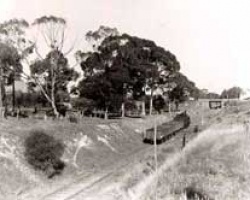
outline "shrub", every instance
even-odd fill
[[[166,105],[165,102],[164,98],[160,95],[157,95],[153,100],[153,106],[155,110],[159,113],[161,113],[161,111],[165,106]]]
[[[125,110],[133,111],[137,111],[137,108],[134,102],[132,101],[127,101],[125,104]]]
[[[194,199],[201,200],[210,200],[211,198],[202,191],[198,190],[200,189],[195,188],[192,186],[187,186],[189,187],[185,188],[186,199],[189,200],[196,200]]]
[[[197,133],[201,130],[199,130],[199,125],[195,125],[194,128],[193,132],[196,133]]]
[[[63,155],[64,149],[64,145],[60,142],[56,140],[53,136],[47,135],[44,131],[40,130],[35,130],[30,133],[30,134],[25,141],[25,157],[28,163],[36,170],[40,170],[44,172],[50,178],[54,177],[53,176],[61,173],[65,166],[65,162],[61,161],[61,156]]]
[[[218,123],[222,122],[222,118],[221,117],[218,117],[216,118],[217,122],[220,122]]]
[[[68,119],[70,123],[78,123],[78,120],[76,116],[74,116],[70,115]]]

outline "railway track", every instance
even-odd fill
[[[73,197],[76,195],[88,190],[94,186],[95,185],[105,180],[109,177],[111,177],[120,169],[127,168],[125,167],[133,163],[132,161],[137,157],[142,154],[146,152],[145,150],[149,148],[146,146],[141,147],[143,148],[138,149],[130,154],[127,158],[118,163],[118,164],[107,171],[96,174],[94,172],[86,176],[86,174],[82,175],[78,178],[72,182],[69,183],[57,189],[52,192],[47,194],[42,197],[35,199],[44,200],[65,200],[74,199]],[[24,197],[19,199],[25,200],[29,200],[34,199],[34,195],[29,197]]]
[[[75,180],[47,194],[46,194],[39,198],[35,198],[31,196],[28,198],[20,198],[23,200],[39,199],[40,200],[79,200],[92,194],[93,196],[93,191],[98,192],[102,189],[106,187],[107,185],[111,186],[114,181],[118,176],[122,180],[124,180],[123,177],[132,172],[135,165],[138,164],[138,160],[145,157],[145,155],[151,155],[153,151],[153,146],[146,145],[133,152],[126,158],[107,171],[96,174],[92,173],[87,176],[87,178],[85,174],[81,176]],[[160,146],[163,147],[168,144],[173,142],[177,144],[177,145],[181,143],[182,133],[185,131],[180,131],[180,133],[174,137],[164,143],[165,144]]]
[[[146,166],[146,163],[152,158],[153,152],[153,146],[148,145],[147,149],[143,151],[143,155],[140,151],[136,156],[135,154],[136,162],[130,162],[124,165],[111,173],[107,174],[107,175],[89,186],[84,188],[76,193],[62,200],[79,200],[86,199],[90,200],[104,199],[113,200],[117,199],[126,200],[130,200],[129,194],[122,194],[125,192],[121,188],[128,186],[127,192],[132,191],[137,188],[137,186],[141,184],[144,180],[143,179],[135,185],[131,186],[130,185],[129,174],[135,174],[138,176],[142,175],[145,176],[143,173],[143,168],[139,168],[139,170],[135,171],[136,165],[142,166]],[[163,145],[159,146],[159,153],[161,150],[163,148],[170,144],[174,144],[181,147],[181,141],[184,130],[177,135],[164,143]],[[167,157],[163,160],[159,161],[158,165],[159,169],[167,160],[171,159],[171,157]],[[140,158],[147,158],[141,164]],[[147,177],[144,178],[147,179]]]

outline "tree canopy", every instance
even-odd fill
[[[54,84],[54,91],[53,91],[56,97],[56,102],[60,101],[60,93],[68,93],[67,88],[69,82],[76,79],[78,75],[73,69],[69,67],[67,58],[65,58],[63,54],[59,51],[55,50],[48,53],[45,59],[35,61],[34,63],[30,65],[30,71],[32,75],[32,76],[39,77],[42,84],[43,89],[44,89],[46,94],[48,94],[50,100],[51,98],[52,88],[52,84]],[[55,60],[56,64],[54,66],[51,61],[51,60]]]
[[[81,95],[86,95],[82,91],[86,91],[86,89],[80,89],[86,86],[88,80],[92,77],[98,76],[98,80],[102,79],[107,82],[113,93],[122,94],[123,89],[131,89],[135,99],[139,99],[145,96],[145,86],[149,85],[151,88],[167,82],[169,75],[180,70],[180,65],[175,56],[175,55],[161,47],[156,45],[153,41],[148,40],[126,34],[120,35],[111,35],[105,38],[99,46],[98,45],[97,51],[89,52],[85,59],[80,63],[86,79],[79,84]]]
[[[239,99],[243,92],[243,90],[239,87],[235,87],[237,86],[227,89],[223,90],[221,94],[221,98],[237,99]]]

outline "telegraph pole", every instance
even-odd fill
[[[4,103],[5,95],[4,80],[3,65],[3,64],[0,60],[0,115],[1,115],[0,117],[3,118],[5,114],[5,101]]]
[[[158,189],[158,166],[157,151],[157,123],[155,118],[154,123],[154,150],[155,164],[156,180],[156,185],[155,196],[155,200],[159,199],[158,198],[157,187]]]

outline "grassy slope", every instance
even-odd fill
[[[0,121],[0,193],[0,199],[15,199],[19,193],[20,196],[32,189],[33,190],[39,189],[43,194],[48,188],[48,191],[67,183],[80,176],[86,176],[91,173],[103,172],[123,158],[143,147],[140,136],[130,129],[126,127],[121,127],[120,122],[112,120],[107,122],[97,119],[85,119],[76,125],[65,120],[53,121],[48,121],[29,119],[15,120],[17,119],[9,119]],[[23,143],[25,139],[33,129],[42,129],[54,136],[65,144],[66,150],[63,159],[68,163],[62,177],[57,177],[53,180],[48,180],[40,173],[33,170],[25,161],[23,157]],[[76,161],[77,167],[73,164],[73,157],[79,142],[85,135],[92,144],[88,147],[83,146],[79,151]],[[108,145],[99,140],[98,137],[106,140],[110,143]]]
[[[115,174],[104,182],[99,184],[94,187],[87,193],[80,195],[76,198],[78,200],[87,198],[92,200],[101,199],[124,199],[135,200],[140,198],[143,194],[147,194],[154,186],[153,182],[155,175],[154,176],[155,169],[154,165],[153,146],[149,144],[147,150],[144,154],[137,155],[137,159],[134,161],[130,161],[131,165],[129,165],[122,169],[115,172]],[[218,121],[220,116],[225,112],[221,110],[209,110],[209,108],[204,107],[204,108],[197,105],[197,102],[193,102],[193,105],[183,106],[182,110],[186,109],[188,113],[191,117],[192,124],[189,128],[181,132],[170,140],[163,144],[158,147],[158,166],[160,169],[162,165],[165,165],[165,162],[172,163],[172,157],[176,157],[179,153],[182,143],[182,137],[185,132],[187,135],[187,140],[190,141],[198,134],[193,132],[194,128],[197,124],[199,126],[199,130],[205,129],[212,124]],[[147,122],[144,126],[140,126],[139,129],[141,130],[150,123],[153,124],[154,120],[151,117],[151,121],[147,121]],[[201,122],[201,115],[203,115],[204,122],[202,126]],[[139,123],[142,120],[138,119]]]
[[[39,195],[43,195],[79,179],[79,178],[86,179],[101,175],[107,173],[111,167],[116,165],[121,161],[138,151],[147,147],[142,142],[141,135],[135,132],[136,127],[152,126],[153,122],[149,119],[138,119],[132,122],[130,119],[122,120],[104,120],[93,118],[85,118],[76,123],[70,123],[66,120],[50,120],[46,121],[33,119],[10,119],[6,120],[0,120],[0,199],[16,199],[18,195],[20,199],[38,199]],[[47,179],[39,172],[34,171],[26,162],[23,156],[24,149],[23,144],[30,131],[34,129],[41,129],[64,143],[66,148],[63,158],[66,163],[66,167],[61,177],[56,177],[52,180]],[[81,140],[83,145],[79,150],[74,164],[74,155]],[[163,116],[157,116],[159,124],[167,118]],[[84,146],[86,142],[83,137],[87,137],[88,146]],[[104,140],[108,141],[108,144],[104,143]]]
[[[184,151],[174,157],[171,164],[165,164],[161,170],[158,189],[159,199],[185,199],[184,194],[185,188],[190,187],[211,198],[221,200],[250,199],[250,190],[249,186],[250,182],[250,132],[247,133],[243,122],[250,117],[249,113],[246,112],[249,110],[249,103],[240,105],[237,109],[236,107],[225,110],[221,113],[220,117],[214,120],[218,122],[202,133],[187,146]],[[146,194],[142,199],[153,199],[155,191],[154,189],[148,189],[152,192]]]
[[[21,193],[22,199],[38,199],[37,195],[49,192],[75,179],[80,176],[90,176],[99,172],[104,172],[124,158],[140,149],[146,147],[141,142],[141,137],[133,131],[137,126],[141,130],[145,127],[153,124],[153,120],[129,120],[124,122],[110,121],[107,123],[102,120],[94,119],[85,119],[78,124],[71,124],[65,121],[55,121],[23,120],[14,120],[0,121],[0,128],[1,138],[3,134],[12,139],[16,138],[13,142],[17,149],[14,153],[18,158],[21,158],[19,162],[12,158],[10,159],[0,158],[0,162],[4,164],[0,166],[0,180],[6,180],[1,182],[0,195],[0,199],[15,199],[17,193]],[[62,177],[57,177],[52,181],[48,181],[39,173],[34,172],[25,162],[21,155],[23,142],[30,130],[35,128],[44,129],[48,132],[64,142],[68,147],[63,159],[68,160],[67,167]],[[222,121],[228,125],[235,121],[236,114],[240,125],[241,115],[242,111],[248,107],[244,105],[240,106],[241,111],[235,108],[227,111],[211,111],[207,108],[200,108],[199,106],[191,105],[192,115],[192,126],[189,131],[193,131],[193,126],[197,125],[201,128],[204,128],[211,124],[220,123],[223,117],[227,114],[227,121]],[[168,178],[160,180],[165,187],[160,191],[171,191],[161,193],[164,196],[171,194],[171,197],[180,197],[183,187],[180,180],[180,183],[168,185],[172,182],[171,176],[167,173]],[[79,152],[77,159],[78,169],[72,164],[72,158],[77,147],[73,145],[74,139],[81,140],[80,132],[87,136],[93,142],[90,149],[83,147]],[[181,147],[178,139],[177,143],[162,147],[160,155],[164,157],[170,155]],[[128,174],[128,180],[130,186],[131,181],[137,185],[136,177],[141,177],[136,173],[143,168],[139,167],[139,169],[134,171],[135,175]],[[107,137],[115,151],[103,143],[97,140],[97,136]],[[150,169],[143,172],[143,176],[152,170],[151,161],[145,167]],[[182,171],[173,171],[173,180],[179,180],[174,176]],[[35,196],[30,195],[30,189],[40,189],[33,193]],[[201,126],[201,115],[203,115],[205,123]],[[149,162],[139,161],[143,166]],[[205,149],[209,149],[213,147],[208,145]],[[126,183],[122,187],[126,191]],[[179,167],[174,167],[174,169],[179,170]],[[196,106],[198,109],[192,109]],[[191,109],[187,107],[188,112]],[[163,120],[160,117],[159,121]],[[3,143],[0,140],[0,145]],[[185,172],[182,176],[185,177]],[[29,198],[26,198],[28,193]],[[164,161],[166,158],[162,158]],[[163,182],[167,180],[167,183]]]

